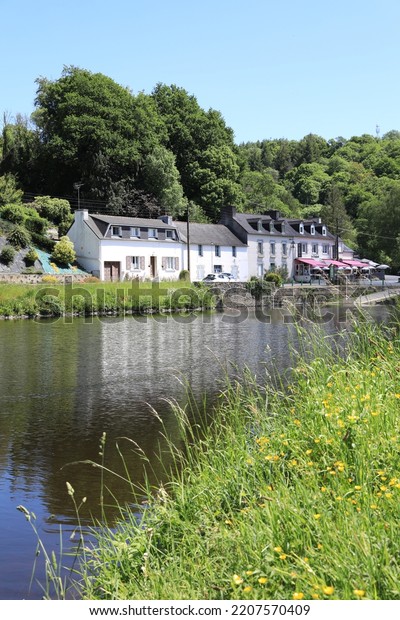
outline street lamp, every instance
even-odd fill
[[[80,210],[80,189],[84,184],[81,182],[75,182],[73,186],[76,191],[77,189],[78,197],[78,210]]]

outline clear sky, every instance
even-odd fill
[[[273,138],[299,139],[311,132],[328,139],[369,133],[375,135],[377,125],[381,135],[392,129],[400,130],[399,108],[400,94],[400,0],[62,0],[0,0],[1,31],[0,38],[0,112],[13,116],[17,113],[30,115],[34,108],[35,80],[39,75],[55,81],[60,77],[64,65],[73,65],[95,72],[101,72],[136,93],[142,91],[150,93],[157,83],[176,84],[195,96],[202,107],[218,109],[234,132],[236,143]]]

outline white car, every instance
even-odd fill
[[[203,282],[228,282],[231,280],[230,279],[226,273],[214,273],[212,274],[208,274],[204,279],[203,277]]]

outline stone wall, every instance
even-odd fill
[[[32,274],[10,273],[0,273],[0,283],[34,284],[49,283],[46,279],[48,278],[49,274]],[[89,274],[73,274],[69,275],[61,274],[55,274],[50,276],[50,277],[56,279],[51,281],[62,284],[66,282],[68,283],[75,282],[82,282],[87,278]]]

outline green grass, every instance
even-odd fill
[[[196,287],[186,282],[178,281],[176,282],[164,282],[154,285],[150,282],[146,283],[119,282],[77,283],[69,286],[50,282],[36,285],[12,284],[0,284],[0,316],[27,316],[45,315],[60,316],[66,313],[74,313],[84,315],[96,312],[101,313],[151,312],[211,308],[216,304],[206,287]]]
[[[344,337],[342,355],[335,353],[329,338],[309,332],[303,338],[304,350],[294,362],[295,369],[289,389],[267,385],[260,388],[250,374],[227,384],[210,424],[205,431],[187,423],[187,413],[177,409],[185,439],[183,450],[171,445],[177,466],[168,484],[147,491],[149,501],[139,524],[133,510],[125,513],[115,528],[102,527],[94,548],[86,550],[79,578],[83,599],[274,599],[400,599],[400,469],[400,345],[397,329],[365,324]]]

